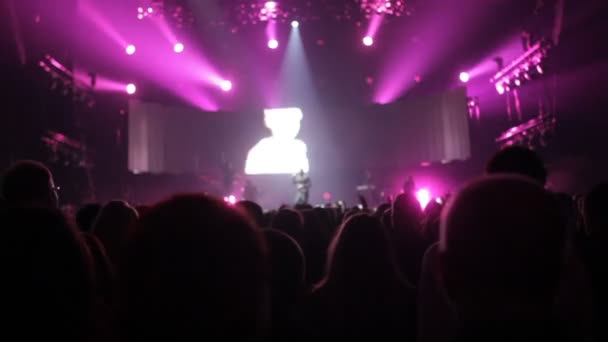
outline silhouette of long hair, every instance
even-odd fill
[[[330,246],[328,260],[326,277],[318,286],[346,288],[372,288],[381,287],[388,283],[395,283],[405,281],[400,275],[396,266],[393,250],[388,238],[386,230],[378,219],[365,214],[356,214],[348,219],[339,229]]]

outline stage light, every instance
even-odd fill
[[[299,26],[299,22],[297,20],[293,20],[291,23],[292,28],[298,28]]]
[[[268,42],[268,47],[271,49],[275,49],[279,46],[279,42],[275,39],[270,39]]]
[[[149,12],[147,13],[151,13],[150,14],[154,12],[152,11],[154,11],[152,7],[148,7],[147,11]]]
[[[144,11],[145,10],[141,7],[138,7],[137,11],[139,12],[137,13],[143,13]]]
[[[267,1],[265,4],[265,8],[269,10],[273,10],[276,9],[277,5],[278,4],[274,1]]]
[[[229,205],[235,205],[237,201],[236,197],[234,195],[224,196],[224,201]]]
[[[501,95],[505,93],[505,89],[502,83],[498,82],[500,83],[496,83],[496,89],[498,93],[499,94]]]
[[[224,80],[220,82],[220,87],[223,91],[227,92],[231,90],[232,90],[233,85],[231,81],[227,80]]]
[[[133,45],[131,44],[126,47],[125,52],[129,55],[133,55],[136,51],[136,47]]]
[[[420,204],[423,211],[431,200],[431,194],[429,190],[425,188],[423,188],[416,191],[416,198]]]
[[[132,83],[130,83],[126,86],[125,90],[126,89],[127,94],[131,95],[135,93],[136,91],[136,86]]]
[[[543,74],[544,72],[544,71],[541,65],[540,64],[536,66],[536,69],[539,74]]]
[[[372,46],[374,42],[373,38],[371,36],[368,36],[364,37],[362,41],[365,46]]]
[[[467,83],[470,79],[470,74],[467,72],[462,72],[459,74],[459,78],[462,83]]]
[[[176,43],[174,46],[174,52],[177,53],[181,53],[183,52],[185,48],[183,44],[181,43]]]

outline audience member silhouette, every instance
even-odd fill
[[[34,161],[25,160],[14,163],[5,173],[3,179],[1,192],[8,206],[15,207],[41,207],[54,208],[58,206],[58,196],[52,175],[49,169],[41,163]]]
[[[270,280],[271,284],[271,330],[272,340],[279,341],[284,341],[298,337],[296,309],[304,293],[305,285],[305,262],[304,255],[300,247],[295,240],[279,230],[268,229],[263,231],[264,236],[268,245],[271,274]]]
[[[402,193],[394,200],[392,208],[392,234],[399,265],[402,272],[411,283],[417,284],[420,272],[422,258],[427,247],[424,241],[422,233],[421,222],[423,215],[420,205],[412,193]]]
[[[197,340],[255,341],[264,338],[268,307],[267,295],[268,287],[268,271],[266,265],[266,250],[262,234],[241,214],[221,201],[202,195],[178,195],[153,207],[149,213],[141,219],[128,244],[127,253],[119,270],[122,293],[122,338],[126,341],[170,340],[174,341]]]
[[[593,187],[591,191],[584,198],[582,214],[585,228],[587,235],[583,242],[582,251],[585,262],[590,272],[593,287],[594,305],[594,326],[597,340],[606,340],[608,337],[608,271],[606,264],[608,261],[608,183],[602,183]]]
[[[466,186],[450,203],[443,213],[439,247],[439,265],[442,279],[448,295],[459,317],[459,328],[456,341],[486,340],[513,341],[566,340],[567,334],[553,320],[553,307],[564,263],[565,245],[565,228],[555,199],[536,182],[517,176],[502,175],[480,179]]]
[[[323,340],[331,337],[340,340],[396,340],[413,341],[415,337],[415,296],[414,289],[398,272],[387,233],[379,220],[366,214],[360,214],[352,217],[343,224],[331,244],[329,251],[327,274],[310,296],[306,316],[306,330],[310,341],[314,338]]]
[[[303,217],[301,213],[295,210],[289,209],[282,209],[277,212],[272,220],[271,227],[274,229],[281,231],[285,233],[296,240],[300,245],[304,238],[304,221]]]
[[[102,208],[101,204],[93,203],[89,203],[80,208],[77,212],[75,218],[77,226],[81,232],[91,232],[93,228],[93,224]]]
[[[260,228],[264,228],[266,225],[264,218],[264,213],[262,207],[258,204],[252,201],[244,200],[236,203],[235,207],[241,209],[245,214],[247,216]]]
[[[94,293],[90,258],[75,229],[71,227],[61,213],[54,209],[46,208],[13,208],[4,212],[0,218],[3,228],[1,243],[2,257],[3,286],[1,305],[3,326],[2,335],[4,340],[43,341],[86,341],[94,338]],[[32,205],[31,196],[26,202]],[[39,199],[45,198],[41,194],[34,203]]]
[[[92,259],[91,264],[92,275],[94,282],[93,288],[95,295],[95,318],[96,340],[101,341],[117,340],[117,310],[118,306],[116,270],[107,256],[104,248],[100,241],[91,233],[81,233],[82,238],[87,248]]]
[[[97,237],[104,247],[107,255],[113,264],[117,265],[123,252],[125,243],[129,234],[131,233],[138,218],[138,214],[136,210],[124,201],[111,201],[102,207],[93,225],[93,234]]]
[[[547,172],[544,163],[537,153],[523,146],[512,146],[503,149],[495,154],[486,165],[486,173],[491,174],[516,174],[532,178],[544,186],[547,180]]]

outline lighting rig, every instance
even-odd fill
[[[194,15],[187,5],[187,0],[138,0],[138,5],[136,13],[137,19],[142,20],[150,18],[163,18],[170,21],[179,29],[192,25],[194,21]]]
[[[407,4],[405,0],[354,0],[360,3],[361,10],[365,12],[368,18],[375,14],[382,15],[392,15],[398,17],[404,15],[410,15],[413,8],[411,1]]]
[[[491,79],[491,83],[493,83],[498,93],[503,94],[514,90],[530,80],[537,78],[545,73],[545,69],[544,62],[552,45],[550,41],[546,40],[542,40],[535,44],[521,56],[516,59],[507,66],[498,71]]]
[[[89,79],[88,83],[81,79],[75,77],[73,71],[60,62],[52,56],[48,54],[38,62],[39,67],[51,76],[51,90],[60,90],[63,96],[67,96],[71,94],[74,101],[79,101],[85,103],[91,108],[94,104],[94,99],[92,94],[96,83],[96,76],[93,72],[88,74]]]
[[[520,125],[511,128],[500,135],[495,141],[502,147],[506,147],[514,145],[523,145],[533,149],[537,147],[543,147],[547,145],[549,138],[553,136],[555,132],[557,121],[555,116],[551,115],[548,115],[532,119]]]
[[[296,20],[304,22],[326,19],[333,19],[339,21],[348,21],[359,22],[363,19],[369,19],[374,15],[383,15],[387,17],[398,17],[412,14],[417,0],[321,0],[313,1],[291,0],[264,1],[258,0],[228,0],[225,4],[230,11],[229,15],[237,25],[253,25],[266,22],[271,20],[286,23]]]

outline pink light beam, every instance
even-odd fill
[[[79,2],[79,10],[86,18],[92,22],[102,31],[108,36],[117,44],[121,47],[127,46],[128,44],[124,38],[113,26],[99,11],[98,12],[90,2],[85,0]]]
[[[384,19],[383,15],[374,14],[371,19],[370,22],[366,35],[368,37],[375,37]]]

